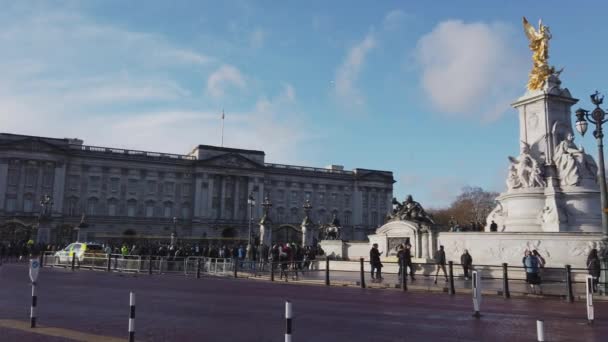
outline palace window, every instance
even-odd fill
[[[100,186],[100,177],[98,176],[90,176],[89,181],[89,188],[94,189],[98,189]]]
[[[119,183],[120,179],[118,178],[111,178],[110,181],[110,190],[113,192],[118,192],[119,190]]]
[[[183,219],[188,219],[190,217],[190,213],[189,204],[185,203],[182,206],[181,211],[181,215]]]
[[[138,193],[137,192],[138,184],[138,180],[136,179],[129,179],[128,182],[128,192],[132,194]]]
[[[108,215],[111,216],[116,216],[117,214],[117,205],[116,200],[110,200],[108,203]]]
[[[6,201],[6,208],[7,212],[14,212],[16,209],[16,198],[7,198]]]
[[[349,212],[345,212],[343,218],[343,224],[346,225],[350,225],[351,223],[351,215],[353,215]]]
[[[24,196],[23,205],[23,211],[26,212],[33,212],[33,195],[29,194]]]
[[[134,200],[129,200],[127,204],[127,216],[131,217],[135,217],[136,216],[136,212],[137,202]]]
[[[164,186],[164,193],[168,195],[172,195],[174,192],[174,183],[172,182],[166,182]],[[203,184],[206,185],[207,183]]]
[[[172,216],[173,208],[173,204],[170,202],[165,202],[164,207],[163,215],[165,218],[169,218]]]
[[[374,227],[378,225],[378,216],[377,212],[372,212],[371,215],[371,219],[372,223],[371,221],[372,226],[374,226]]]
[[[154,215],[155,203],[151,201],[146,203],[145,213],[146,217],[154,217]]]
[[[297,191],[292,191],[291,194],[291,200],[292,204],[297,204],[298,202],[298,195]]]
[[[89,198],[88,202],[87,203],[87,214],[91,216],[97,215],[98,198]]]
[[[67,202],[67,215],[70,216],[76,216],[77,214],[78,198],[72,197],[70,197]]]
[[[156,181],[148,181],[147,184],[147,193],[152,194],[156,193]]]
[[[36,185],[37,171],[38,170],[33,168],[29,167],[26,170],[26,186],[28,186],[32,187]]]
[[[18,169],[9,169],[8,174],[8,183],[13,186],[18,185],[19,181],[19,178],[20,174]]]
[[[344,196],[344,206],[348,208],[351,207],[351,196],[347,194],[345,195]]]

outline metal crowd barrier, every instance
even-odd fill
[[[54,252],[45,252],[41,257],[42,267],[60,267],[76,269],[104,270],[110,272],[121,272],[159,274],[182,274],[186,276],[212,276],[259,279],[274,281],[292,281],[309,282],[330,285],[352,285],[364,287],[374,286],[387,287],[397,287],[406,290],[413,287],[430,289],[435,288],[451,294],[471,288],[471,274],[474,269],[479,273],[485,292],[490,292],[509,298],[512,293],[531,293],[526,280],[525,268],[521,265],[472,265],[469,271],[469,278],[465,276],[461,265],[450,262],[446,263],[446,275],[441,270],[436,279],[437,263],[413,263],[415,281],[410,278],[408,267],[407,274],[398,274],[399,266],[397,262],[383,262],[382,279],[372,279],[370,262],[363,259],[356,261],[336,261],[325,258],[307,261],[252,261],[229,258],[212,258],[196,256],[182,257],[169,257],[109,254],[86,254],[79,258],[57,257]],[[569,301],[584,295],[587,269],[566,267],[543,267],[540,271],[542,294],[562,297]],[[604,287],[605,283],[599,282],[600,288]]]

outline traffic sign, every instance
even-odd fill
[[[29,276],[33,284],[34,283],[37,281],[40,267],[40,264],[38,260],[36,259],[30,259],[30,265],[29,272]]]

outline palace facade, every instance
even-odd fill
[[[118,148],[88,146],[78,139],[62,139],[0,133],[0,240],[20,239],[27,235],[35,237],[43,195],[51,195],[53,202],[51,213],[49,243],[61,243],[75,239],[75,233],[84,213],[87,226],[80,229],[80,240],[101,241],[123,237],[167,238],[176,230],[178,238],[205,239],[246,239],[250,214],[248,198],[252,193],[257,205],[253,207],[253,231],[257,232],[264,199],[267,195],[273,205],[270,211],[275,239],[299,241],[300,225],[304,217],[303,205],[308,199],[313,206],[311,217],[316,224],[329,223],[335,213],[343,227],[342,238],[348,240],[364,240],[369,233],[382,224],[387,213],[391,212],[394,180],[392,172],[363,169],[346,170],[336,165],[320,168],[266,163],[264,151],[249,150],[200,145],[185,155],[138,151]]]

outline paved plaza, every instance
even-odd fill
[[[592,326],[587,326],[584,303],[579,301],[571,304],[552,299],[503,299],[497,296],[485,296],[482,305],[482,319],[471,318],[472,306],[470,295],[450,296],[436,293],[402,292],[395,290],[361,289],[354,287],[332,287],[211,277],[196,278],[171,275],[137,275],[43,268],[39,279],[38,294],[39,327],[34,334],[28,326],[30,289],[26,266],[22,264],[5,264],[0,269],[0,333],[4,340],[35,341],[110,341],[127,340],[127,330],[129,290],[137,294],[136,340],[148,341],[282,341],[284,332],[284,302],[288,299],[294,303],[294,341],[408,341],[418,339],[437,341],[534,341],[536,336],[536,319],[544,319],[549,341],[601,341],[608,333],[608,302],[596,301],[596,323]]]

